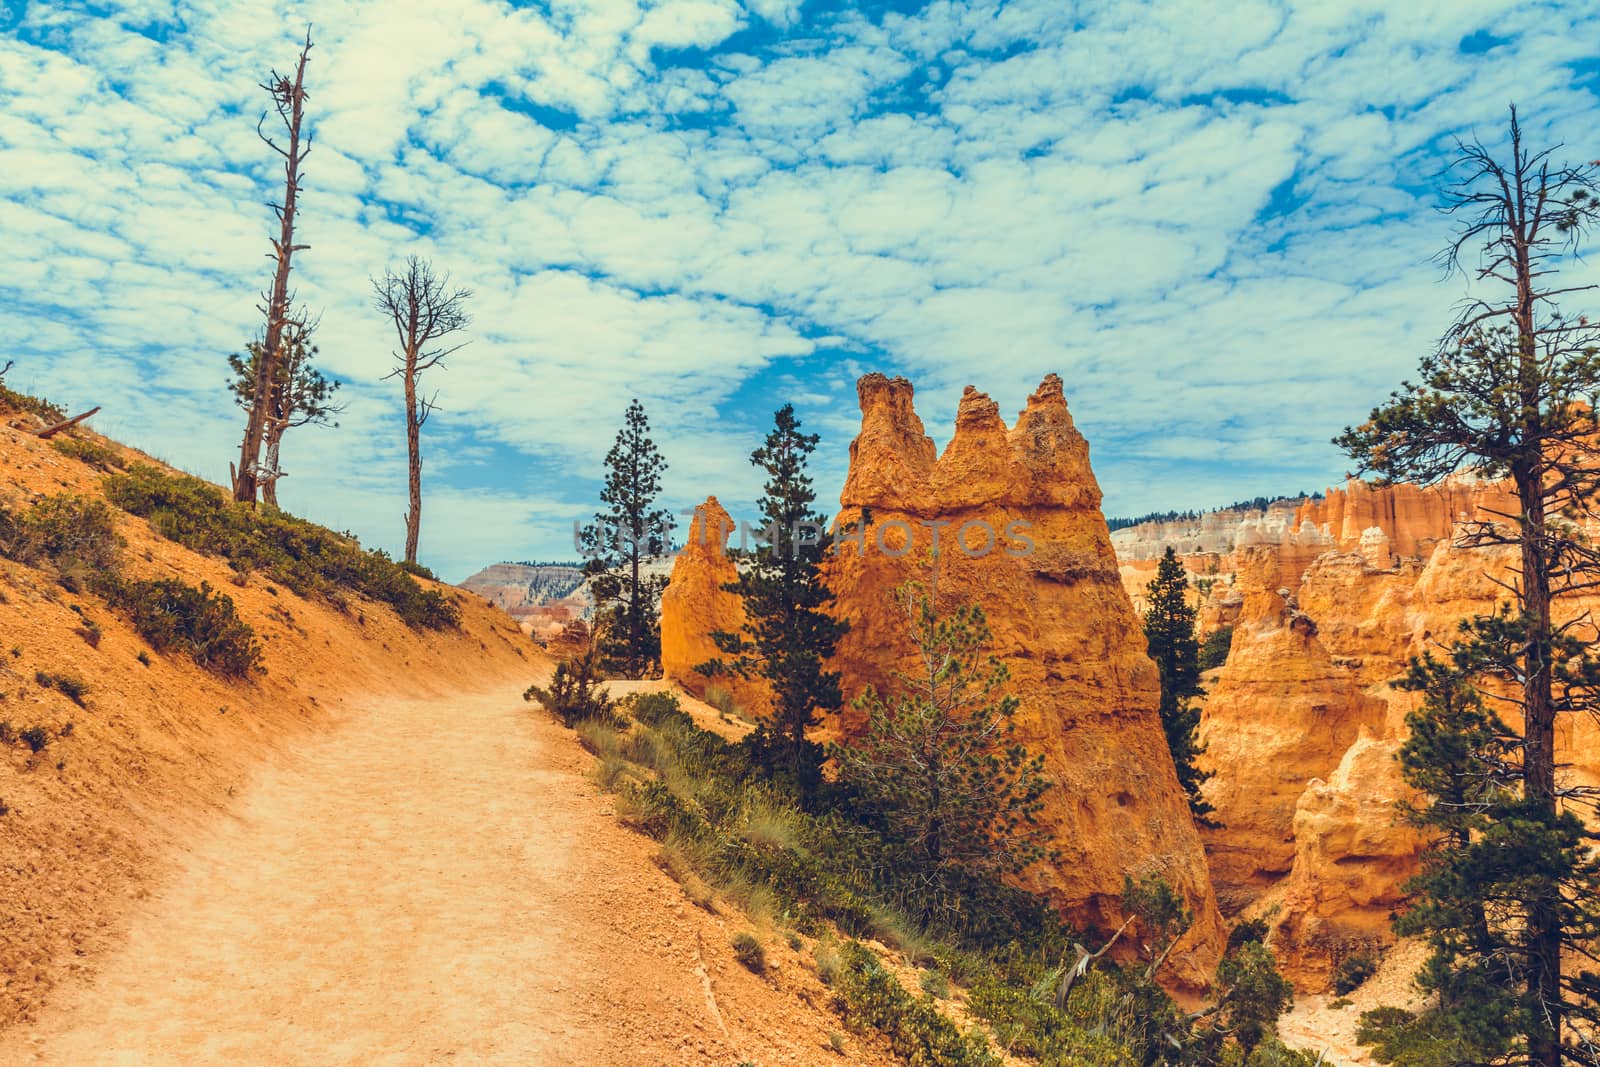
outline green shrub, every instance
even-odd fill
[[[95,469],[103,471],[120,470],[126,466],[121,454],[118,450],[112,447],[85,439],[72,437],[56,437],[51,440],[51,446],[61,454],[84,463]]]
[[[402,560],[395,564],[409,575],[433,581],[437,581],[435,574],[427,567],[419,563]]]
[[[1341,996],[1354,991],[1375,974],[1380,961],[1374,952],[1364,949],[1351,952],[1339,959],[1335,966],[1332,981],[1334,992]]]
[[[1234,633],[1234,627],[1229,625],[1220,628],[1207,636],[1202,644],[1199,655],[1199,664],[1202,671],[1209,670],[1223,665],[1229,654]]]
[[[855,1025],[870,1027],[885,1035],[894,1053],[912,1067],[999,1067],[1001,1061],[990,1049],[987,1040],[978,1031],[963,1033],[927,999],[913,997],[868,949],[856,942],[849,942],[840,949],[840,963],[833,986],[841,1013]]]
[[[759,940],[753,935],[747,932],[741,932],[733,936],[732,943],[736,959],[748,969],[757,974],[765,973],[766,965],[765,951]]]
[[[48,746],[51,740],[49,732],[41,726],[34,726],[23,729],[18,734],[19,739],[25,743],[33,753],[38,753]]]
[[[262,652],[251,627],[238,618],[233,602],[227,595],[213,591],[208,582],[197,588],[175,579],[129,581],[107,580],[104,589],[110,602],[127,614],[137,631],[158,651],[180,650],[186,652],[198,666],[223,676],[241,678],[248,676],[259,664]]]
[[[228,499],[215,487],[192,476],[169,474],[148,465],[138,464],[106,480],[106,497],[116,506],[148,520],[158,534],[196,551],[223,557],[238,568],[261,571],[303,596],[318,592],[337,604],[346,590],[389,604],[408,626],[423,629],[442,629],[459,625],[459,607],[440,590],[423,588],[410,574],[381,551],[364,551],[353,538],[277,511],[250,509]]]
[[[647,726],[660,726],[668,722],[692,724],[692,719],[683,711],[676,695],[670,692],[643,692],[630,695],[622,703],[635,720]]]
[[[90,687],[78,677],[62,674],[53,674],[38,670],[35,675],[35,682],[43,688],[57,690],[80,706],[84,706],[84,698]]]
[[[65,418],[65,413],[61,408],[42,398],[38,398],[12,390],[0,382],[0,409],[35,415],[49,424],[61,421]]]
[[[50,562],[63,572],[82,567],[91,573],[113,570],[119,561],[121,543],[115,531],[114,513],[105,503],[75,495],[63,494],[38,499],[24,512],[16,513],[0,508],[0,554],[29,565]]]
[[[937,970],[924,970],[920,976],[919,983],[923,992],[939,1000],[948,999],[950,994],[949,982],[947,977],[941,972]]]
[[[615,729],[622,729],[628,724],[615,709],[614,701],[602,686],[602,679],[595,667],[596,654],[592,644],[584,656],[558,663],[548,689],[531,685],[524,695],[524,699],[537,700],[567,727],[574,727],[581,723],[594,722]]]

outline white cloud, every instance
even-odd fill
[[[558,0],[542,9],[481,0],[448,5],[173,1],[119,6],[114,16],[33,4],[22,32],[0,41],[0,230],[15,253],[0,261],[0,294],[15,308],[13,381],[83,400],[111,397],[102,425],[214,477],[224,476],[240,420],[221,392],[222,357],[256,332],[277,164],[254,137],[265,70],[292,62],[297,34],[313,18],[312,129],[296,281],[302,301],[323,313],[323,364],[348,382],[345,425],[289,442],[288,503],[392,547],[404,498],[386,326],[371,308],[367,277],[415,251],[474,289],[472,343],[436,381],[445,398],[425,473],[436,501],[423,538],[447,571],[465,573],[479,557],[560,552],[551,531],[582,512],[623,404],[643,397],[671,461],[673,504],[758,491],[745,458],[770,410],[789,395],[828,437],[818,476],[837,479],[854,416],[853,375],[884,362],[916,376],[929,428],[938,437],[968,381],[1015,409],[1045,371],[1062,371],[1113,509],[1132,511],[1306,487],[1343,469],[1327,438],[1395,383],[1438,333],[1461,283],[1440,284],[1426,259],[1446,235],[1428,193],[1450,137],[1476,129],[1492,137],[1515,96],[1536,139],[1583,136],[1596,100],[1569,75],[1597,28],[1593,11],[1509,2],[1166,4],[940,1],[905,15],[813,12],[790,0]],[[1487,28],[1510,42],[1485,54],[1460,51],[1459,39]],[[661,68],[694,48],[710,52],[708,63]],[[727,50],[729,40],[768,41],[746,55]],[[1196,463],[1233,463],[1236,483]],[[1281,187],[1293,212],[1266,210]]]

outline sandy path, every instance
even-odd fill
[[[589,760],[564,732],[511,691],[441,701],[393,702],[355,712],[240,790],[233,813],[199,838],[129,921],[126,944],[103,960],[89,985],[65,989],[26,1032],[0,1033],[0,1063],[119,1064],[601,1064],[818,1062],[829,1019],[794,1000],[806,976],[792,963],[780,977],[756,978],[729,961],[723,920],[684,906],[679,888],[649,864],[650,843],[618,826],[583,774]]]

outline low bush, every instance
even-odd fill
[[[983,1034],[973,1031],[963,1033],[926,998],[914,998],[868,949],[853,941],[842,946],[832,985],[841,1013],[854,1025],[873,1028],[885,1036],[896,1055],[914,1067],[1000,1067],[1002,1061],[991,1051]]]
[[[601,685],[603,679],[596,667],[596,654],[592,644],[583,656],[558,663],[548,688],[532,686],[524,693],[524,699],[538,701],[567,727],[575,727],[581,723],[595,723],[615,729],[623,728],[628,724],[617,711],[613,700]]]
[[[1372,950],[1360,949],[1342,956],[1335,965],[1332,980],[1334,992],[1341,996],[1352,992],[1358,988],[1376,973],[1379,963],[1378,956]]]
[[[732,937],[732,945],[736,959],[748,969],[757,974],[765,973],[766,965],[765,949],[753,934],[746,932],[740,932]]]
[[[38,753],[47,747],[51,740],[49,732],[41,726],[32,726],[22,730],[17,734],[18,738],[28,746],[31,752]]]
[[[175,579],[123,581],[114,579],[106,581],[104,590],[109,600],[129,617],[135,628],[157,651],[182,650],[198,665],[212,672],[234,678],[246,678],[259,664],[262,652],[251,627],[238,618],[232,599],[213,590],[207,582],[197,588]]]
[[[242,572],[260,571],[303,596],[318,592],[338,604],[342,592],[350,591],[389,604],[409,627],[441,630],[459,625],[459,607],[440,590],[423,588],[407,570],[380,550],[366,551],[351,537],[270,509],[248,509],[226,498],[217,488],[197,478],[164,472],[150,465],[136,464],[123,473],[111,476],[106,483],[107,498],[119,508],[146,519],[158,534],[196,551],[223,557]]]
[[[0,382],[0,410],[16,412],[34,415],[48,423],[59,422],[65,418],[65,413],[61,408],[45,399],[35,397],[10,389]]]
[[[35,682],[43,688],[57,690],[81,707],[90,687],[82,680],[74,676],[63,674],[53,674],[38,670],[35,675]]]
[[[85,439],[73,437],[56,437],[51,440],[51,446],[58,452],[72,459],[78,460],[95,469],[108,472],[123,469],[126,465],[121,453],[113,447]]]
[[[26,511],[14,512],[0,507],[0,554],[33,567],[47,562],[64,572],[83,567],[92,573],[115,569],[120,556],[121,541],[115,530],[114,512],[103,502],[69,494],[38,499]]]

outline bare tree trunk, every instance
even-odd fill
[[[275,508],[279,506],[276,494],[276,482],[283,476],[279,465],[282,439],[287,426],[282,419],[275,417],[269,421],[265,436],[265,458],[262,464],[262,476],[259,480],[262,501]]]
[[[395,367],[386,377],[399,377],[403,385],[407,435],[409,507],[405,517],[406,531],[405,561],[412,564],[417,562],[421,513],[421,430],[435,406],[437,394],[425,397],[419,390],[420,375],[438,365],[462,345],[440,345],[440,340],[465,328],[470,321],[463,307],[472,294],[468,289],[449,289],[449,275],[436,275],[429,264],[411,255],[402,274],[387,270],[382,279],[373,279],[377,308],[389,317],[396,331]]]
[[[409,484],[409,509],[406,516],[405,562],[416,564],[419,539],[422,501],[421,492],[421,475],[422,461],[420,447],[420,433],[422,421],[425,416],[419,413],[414,365],[415,359],[409,361],[408,371],[405,376],[405,400],[406,404]]]
[[[282,205],[273,205],[280,221],[280,235],[273,243],[275,270],[270,293],[266,295],[266,327],[256,379],[253,403],[248,418],[235,477],[234,496],[237,501],[255,504],[258,486],[260,453],[268,424],[273,383],[277,381],[283,331],[290,302],[289,281],[293,253],[308,246],[294,244],[294,225],[299,183],[299,166],[310,149],[301,147],[301,131],[305,98],[304,75],[312,44],[308,28],[293,82],[273,71],[272,80],[263,85],[271,95],[288,132],[288,149],[281,148],[258,130],[258,135],[285,160],[285,191]]]

